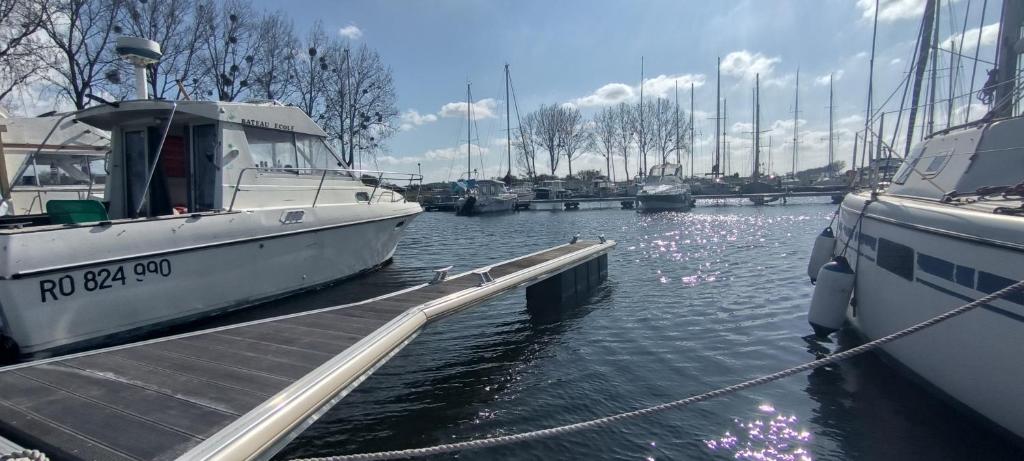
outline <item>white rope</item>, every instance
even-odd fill
[[[1024,281],[1020,281],[1003,289],[943,314],[894,333],[842,352],[788,369],[730,386],[682,399],[642,409],[563,426],[504,436],[412,449],[311,458],[298,459],[292,461],[356,461],[385,460],[418,457],[499,446],[539,439],[610,425],[631,418],[639,417],[712,399],[778,380],[825,365],[853,357],[877,348],[885,344],[920,331],[989,303],[995,300],[1024,290]]]

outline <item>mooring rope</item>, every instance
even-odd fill
[[[877,348],[885,344],[915,333],[1004,297],[1024,290],[1024,280],[1016,283],[977,300],[902,330],[845,351],[841,352],[791,368],[733,385],[686,398],[646,408],[572,424],[517,434],[411,449],[299,459],[292,461],[361,461],[398,459],[434,455],[474,449],[486,448],[523,442],[581,431],[610,425],[631,418],[639,417],[712,399],[775,381],[809,370],[856,356]]]

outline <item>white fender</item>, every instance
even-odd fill
[[[812,283],[815,283],[820,268],[832,259],[836,239],[831,227],[827,227],[816,237],[808,263],[807,273]]]
[[[808,320],[816,335],[820,337],[825,337],[842,327],[845,320],[846,313],[854,287],[855,274],[845,257],[839,256],[822,266],[817,275],[817,282],[814,290],[808,315]]]

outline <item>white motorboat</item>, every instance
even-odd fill
[[[652,212],[661,211],[684,211],[692,208],[694,201],[689,185],[683,180],[683,166],[676,164],[662,164],[651,168],[650,172],[643,185],[642,189],[637,193],[636,197],[640,210]]]
[[[457,214],[465,216],[477,214],[514,211],[518,195],[509,191],[503,182],[495,180],[483,179],[485,180],[460,180],[456,184],[462,194],[456,203],[456,210]]]
[[[65,200],[102,199],[106,172],[106,157],[110,148],[110,134],[76,120],[69,114],[40,117],[21,117],[1,119],[0,146],[4,162],[0,164],[0,194],[5,200],[6,211],[0,215],[27,215],[44,213],[46,204],[50,199]]]
[[[388,181],[420,181],[419,175],[350,170],[325,142],[326,133],[298,108],[272,104],[139,100],[88,108],[75,114],[74,119],[110,132],[112,141],[103,203],[93,200],[49,200],[46,214],[0,218],[0,335],[7,354],[45,355],[105,342],[113,335],[121,336],[255,304],[344,279],[386,264],[407,227],[423,209],[387,187]],[[360,179],[372,175],[372,187]]]
[[[535,200],[555,200],[571,198],[572,194],[565,186],[565,181],[559,180],[548,180],[540,182],[540,185],[534,187]]]
[[[870,341],[934,317],[1024,279],[1024,149],[1024,118],[1013,113],[1013,101],[1017,101],[1014,82],[1018,55],[1014,48],[1024,16],[1018,3],[1005,2],[1003,29],[1000,41],[1011,40],[998,61],[996,86],[1009,90],[995,93],[996,107],[980,121],[936,133],[913,148],[885,191],[848,193],[840,206],[835,247],[824,255],[844,253],[851,269],[853,297],[839,300],[836,310],[844,310],[849,325]],[[1024,436],[1024,406],[1020,405],[1020,389],[1024,379],[1024,362],[1017,348],[1024,328],[1024,295],[1018,293],[884,346],[883,353],[932,389],[1020,438]],[[820,279],[814,297],[821,289]]]

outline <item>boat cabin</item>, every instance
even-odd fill
[[[1017,117],[940,132],[913,147],[907,158],[893,176],[887,192],[894,195],[940,200],[950,195],[971,194],[984,187],[1013,186],[1024,182],[1024,146],[1020,141],[1020,134],[1024,128],[1024,118]]]
[[[104,201],[109,219],[123,219],[238,209],[307,206],[330,199],[353,202],[370,200],[354,190],[346,196],[336,193],[331,198],[320,193],[325,181],[346,181],[353,185],[362,185],[352,174],[335,170],[344,165],[326,144],[326,133],[298,108],[272,103],[234,103],[203,101],[177,101],[139,100],[89,108],[78,113],[77,120],[110,132],[111,153],[107,167],[109,174],[105,184]]]
[[[676,164],[667,164],[656,165],[651,168],[645,182],[648,184],[668,184],[683,183],[683,169],[682,165]]]

